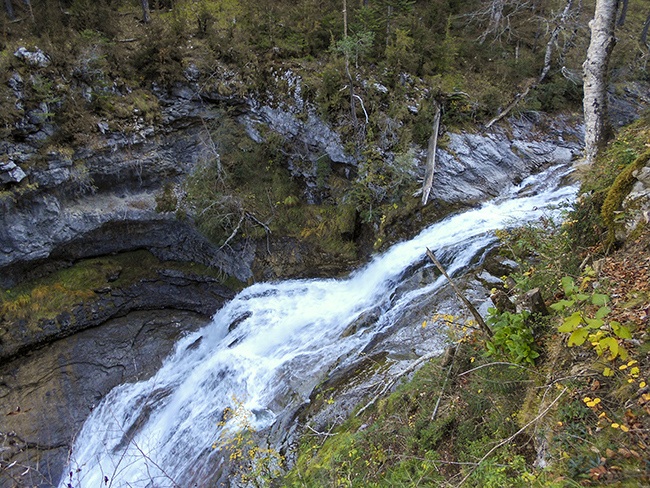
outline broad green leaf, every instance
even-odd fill
[[[604,321],[600,319],[594,319],[586,318],[587,326],[590,329],[596,329],[601,327],[604,323]]]
[[[558,331],[563,332],[572,332],[584,322],[582,316],[580,312],[574,312],[571,316],[565,319],[563,324],[558,328]]]
[[[575,283],[572,277],[564,277],[561,279],[561,283],[564,291],[567,296],[571,295],[574,291],[575,287]]]
[[[577,293],[579,294],[575,294],[574,296],[577,300],[584,301],[588,299],[589,297],[588,295]]]
[[[624,339],[630,339],[632,338],[630,330],[627,327],[620,325],[616,327],[612,324],[612,329],[613,327],[614,332],[619,338]]]
[[[609,299],[609,296],[607,295],[595,293],[592,297],[592,302],[594,305],[601,306],[605,306]]]
[[[603,306],[596,312],[595,316],[597,319],[601,319],[603,318],[611,312],[611,311],[612,310],[605,306]]]
[[[578,346],[582,345],[585,341],[588,335],[588,330],[585,328],[579,328],[572,333],[568,341],[568,346],[576,345]]]
[[[550,306],[551,308],[557,311],[562,311],[574,305],[575,301],[576,300],[565,300],[563,299],[554,304]]]

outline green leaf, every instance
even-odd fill
[[[564,322],[558,329],[559,332],[573,332],[577,328],[584,322],[582,316],[580,312],[574,312],[571,316],[565,319]]]
[[[579,328],[572,333],[568,341],[568,346],[576,345],[578,346],[582,345],[585,341],[588,335],[588,330],[585,328]]]
[[[614,374],[614,373],[609,367],[605,367],[604,372],[603,370],[603,375],[607,377],[613,376]]]
[[[615,327],[612,322],[612,324],[611,324],[615,334],[620,338],[623,339],[630,339],[632,338],[630,330],[626,327],[621,325]]]
[[[604,306],[609,300],[609,296],[607,295],[595,293],[592,297],[592,304],[599,306]]]
[[[573,295],[577,300],[584,301],[588,299],[590,297],[587,295],[578,293]]]
[[[562,311],[574,305],[575,301],[576,300],[561,300],[556,303],[549,306],[551,307],[551,308],[557,311]]]
[[[586,318],[587,327],[590,329],[597,329],[601,327],[604,323],[605,322],[601,319],[592,319]]]
[[[595,316],[597,319],[601,319],[603,318],[611,312],[611,311],[612,310],[605,306],[603,306],[596,312]]]
[[[571,295],[574,291],[575,287],[575,283],[572,277],[564,277],[561,279],[561,283],[564,291],[567,296]]]

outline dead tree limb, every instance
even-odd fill
[[[531,82],[525,89],[524,91],[517,95],[514,101],[503,111],[497,116],[490,120],[486,126],[486,129],[488,129],[494,124],[506,116],[514,107],[518,105],[519,102],[527,96],[530,90],[534,86]]]
[[[456,293],[470,311],[479,325],[481,329],[488,338],[492,338],[493,334],[490,328],[484,321],[481,315],[468,299],[462,293],[448,274],[442,265],[431,251],[426,247],[426,254],[438,268],[447,279]]]
[[[427,204],[433,183],[433,179],[435,167],[436,159],[437,142],[438,138],[439,128],[441,113],[440,107],[436,102],[435,107],[436,111],[435,113],[432,132],[428,145],[428,151],[425,176],[422,191],[422,205],[424,206]]]

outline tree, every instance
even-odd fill
[[[585,162],[590,165],[594,162],[599,150],[603,147],[612,133],[608,114],[606,89],[609,59],[615,43],[614,32],[618,0],[597,0],[594,18],[590,23],[591,33],[591,39],[586,59],[583,65],[584,91],[585,151]]]

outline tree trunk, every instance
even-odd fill
[[[608,114],[607,101],[607,78],[609,58],[615,43],[614,32],[616,18],[617,0],[597,0],[594,18],[590,23],[591,33],[591,39],[586,59],[583,65],[584,91],[585,150],[585,162],[590,165],[594,162],[599,150],[605,145],[612,132]]]
[[[16,19],[15,18],[11,2],[11,0],[5,0],[5,2],[7,13],[11,21],[13,21]]]
[[[149,1],[147,0],[141,0],[141,2],[143,13],[143,19],[144,23],[148,23],[151,19],[149,5]]]

